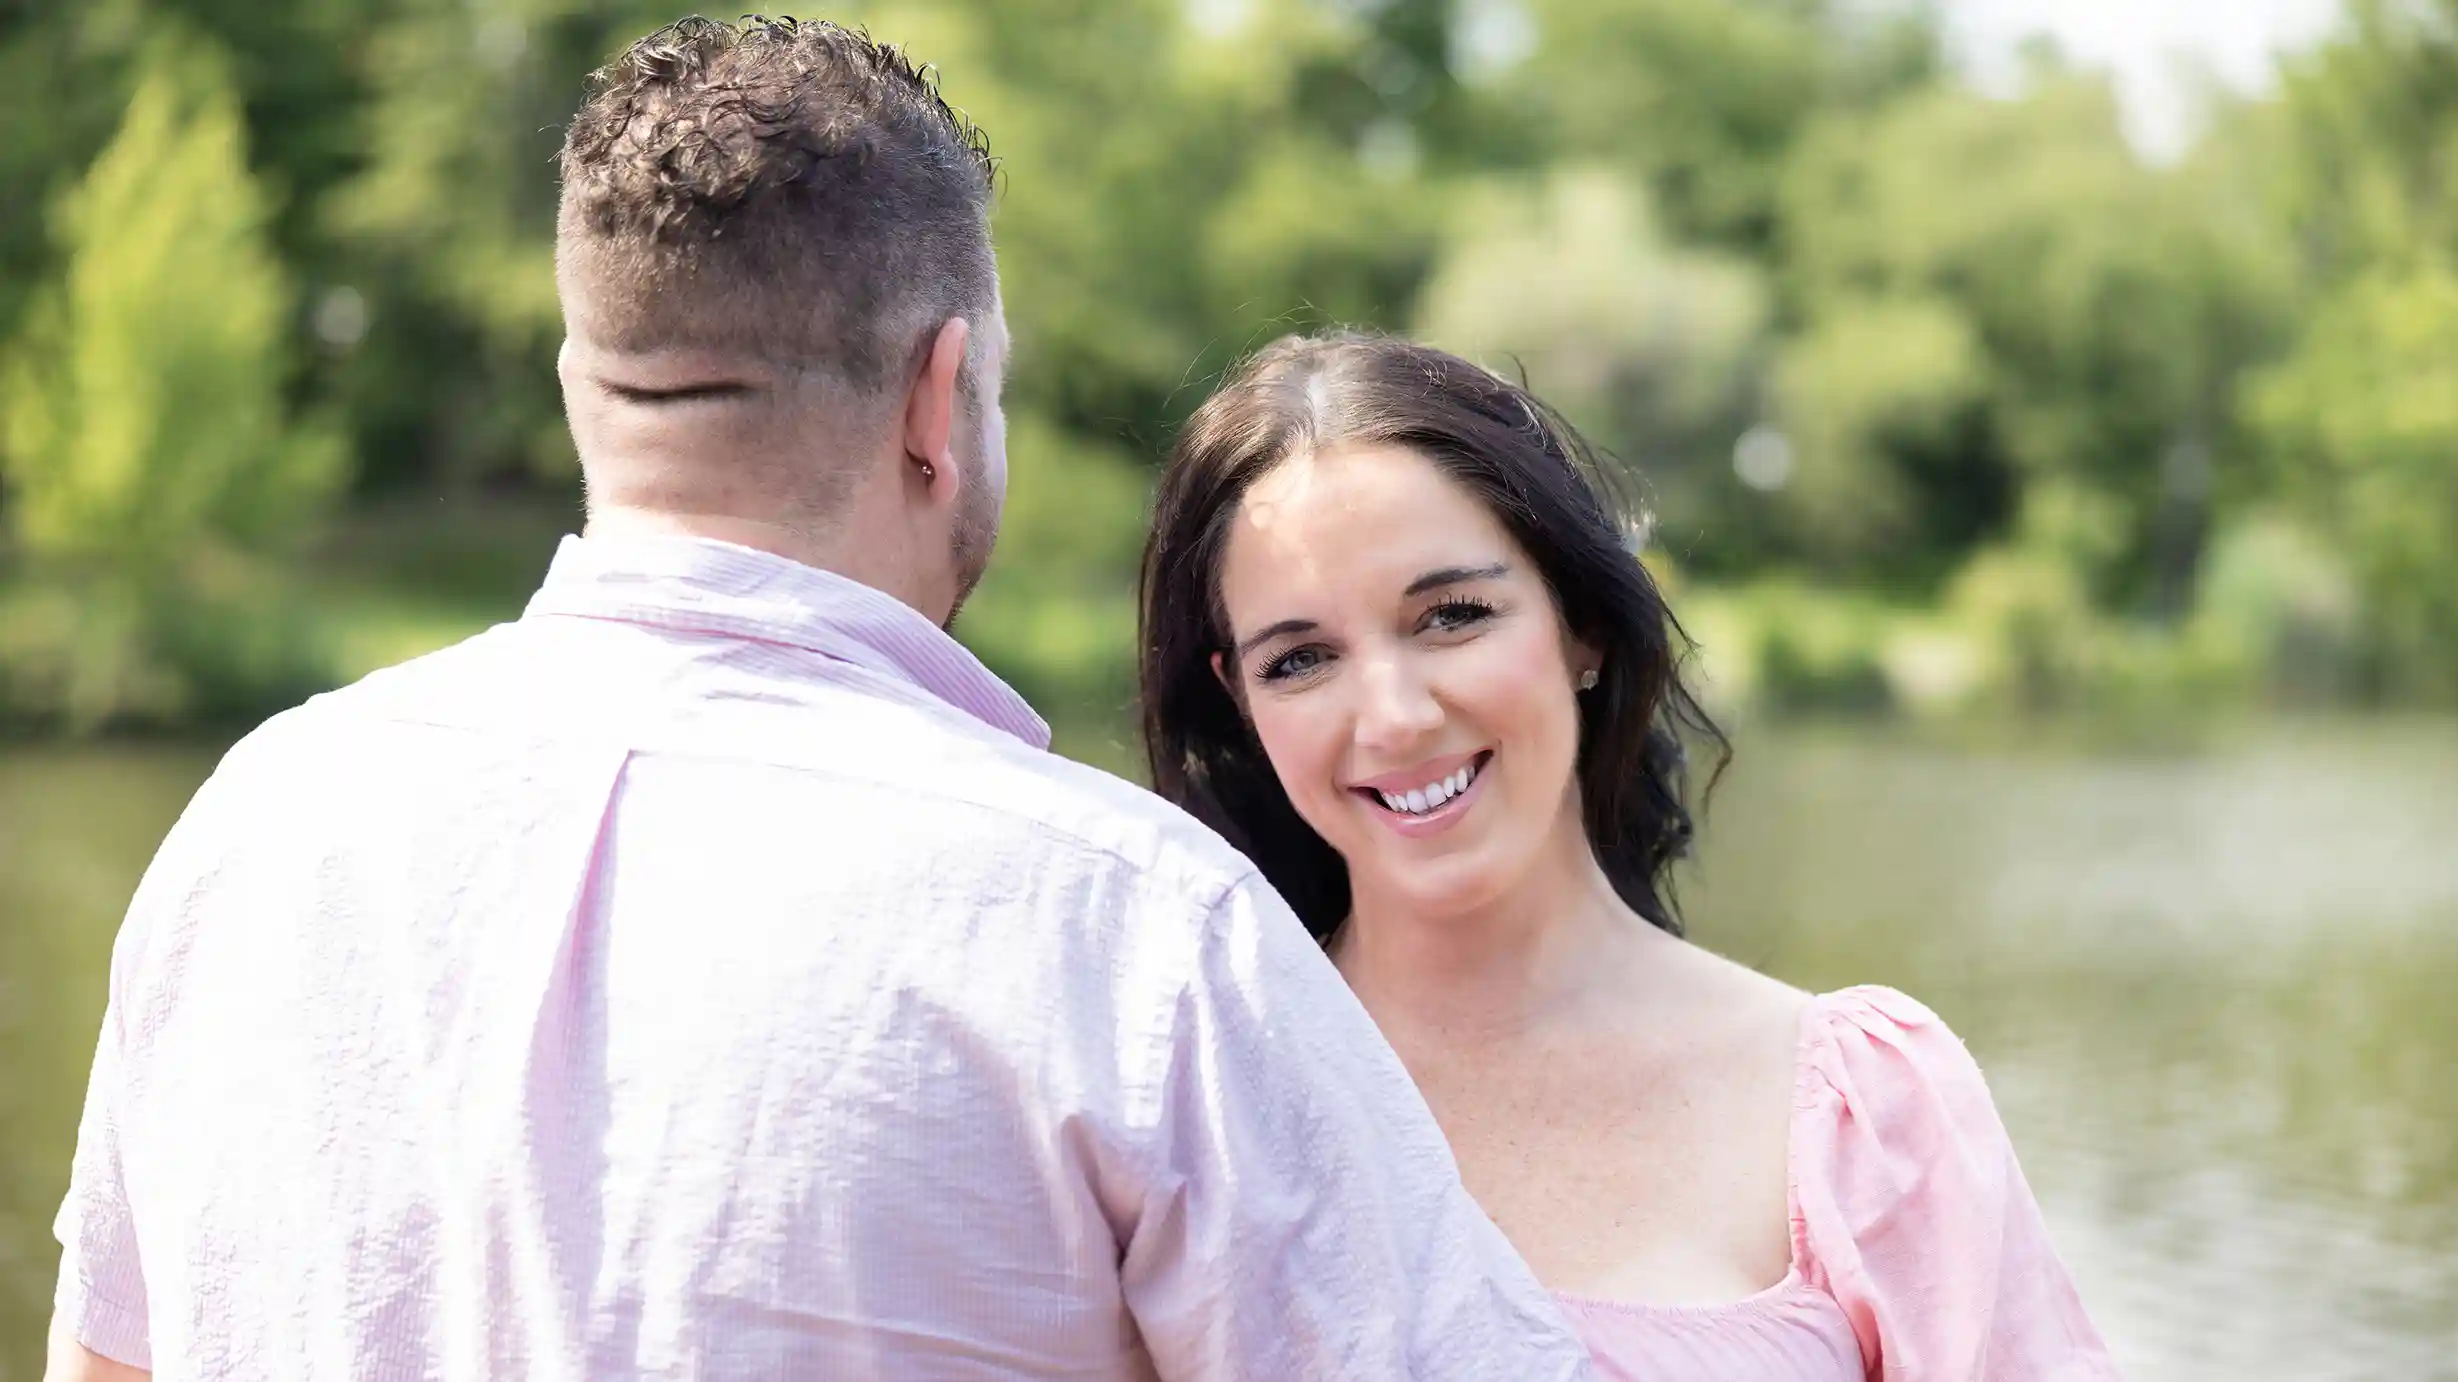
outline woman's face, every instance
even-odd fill
[[[1222,592],[1233,648],[1217,665],[1243,702],[1280,782],[1301,817],[1347,860],[1354,894],[1434,913],[1465,911],[1491,901],[1523,876],[1561,831],[1581,829],[1573,781],[1579,734],[1574,682],[1594,658],[1568,638],[1543,576],[1484,503],[1417,452],[1378,445],[1296,457],[1256,481],[1235,515],[1223,557]]]

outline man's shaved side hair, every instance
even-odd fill
[[[748,17],[738,25],[691,17],[646,36],[593,76],[591,94],[570,125],[562,152],[556,269],[571,335],[592,349],[618,356],[696,355],[819,385],[827,397],[884,406],[919,365],[935,330],[953,316],[974,322],[976,348],[998,292],[987,218],[996,169],[981,133],[939,96],[933,76],[892,47],[837,24]],[[702,396],[741,390],[723,382],[678,393]]]

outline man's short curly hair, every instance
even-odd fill
[[[571,123],[562,152],[557,276],[573,331],[610,350],[708,349],[754,356],[786,368],[828,371],[862,392],[876,392],[917,355],[932,330],[954,315],[980,321],[997,295],[987,218],[996,169],[981,133],[940,97],[933,75],[895,48],[836,24],[749,16],[737,25],[691,17],[644,37],[593,76],[591,93]]]

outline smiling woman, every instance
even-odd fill
[[[1582,733],[1573,685],[1598,672],[1606,630],[1577,634],[1558,614],[1544,574],[1486,507],[1411,447],[1336,442],[1290,459],[1252,483],[1227,531],[1219,580],[1222,610],[1237,640],[1237,664],[1215,654],[1213,670],[1244,710],[1297,814],[1343,858],[1354,912],[1406,908],[1435,915],[1491,905],[1553,841],[1580,839],[1581,794],[1570,788]],[[1657,903],[1650,878],[1632,880],[1641,907]],[[1643,860],[1665,852],[1654,839],[1628,851]]]
[[[1384,856],[1343,857],[1349,825],[1369,822],[1402,838],[1467,814],[1466,795],[1444,820],[1397,820],[1409,794],[1467,770],[1476,789],[1499,742],[1449,742],[1502,727],[1461,722],[1429,742],[1410,728],[1427,707],[1425,677],[1439,668],[1463,671],[1528,738],[1514,743],[1509,819],[1530,830],[1571,809],[1613,889],[1632,910],[1670,932],[1680,930],[1668,874],[1691,840],[1686,739],[1725,757],[1724,740],[1679,678],[1687,643],[1647,572],[1622,542],[1628,528],[1614,486],[1577,434],[1532,395],[1457,357],[1390,339],[1340,332],[1271,346],[1189,421],[1160,490],[1142,584],[1143,709],[1153,783],[1240,844],[1318,937],[1328,940],[1352,909],[1353,874]],[[1287,786],[1257,739],[1258,721],[1336,731],[1323,708],[1366,715],[1351,753]],[[1244,599],[1232,637],[1230,582]],[[1562,794],[1576,758],[1578,791]]]
[[[1187,424],[1161,484],[1142,590],[1146,746],[1156,787],[1227,832],[1292,903],[1405,1064],[1444,1131],[1467,1188],[1554,1294],[1607,1380],[1665,1376],[1894,1382],[2114,1375],[2053,1249],[1978,1068],[1943,1022],[1904,994],[1866,987],[1813,997],[1682,941],[1667,872],[1691,842],[1684,739],[1727,750],[1679,677],[1686,639],[1623,535],[1611,490],[1576,434],[1527,392],[1459,358],[1387,338],[1343,334],[1278,342],[1232,376]]]

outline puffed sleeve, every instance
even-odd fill
[[[1864,987],[1822,997],[1811,1019],[1794,1146],[1795,1234],[1806,1274],[1842,1304],[1858,1338],[1869,1377],[1884,1382],[2093,1382],[2118,1375],[2055,1250],[1979,1069],[1954,1033],[1922,1004],[1891,990]]]

